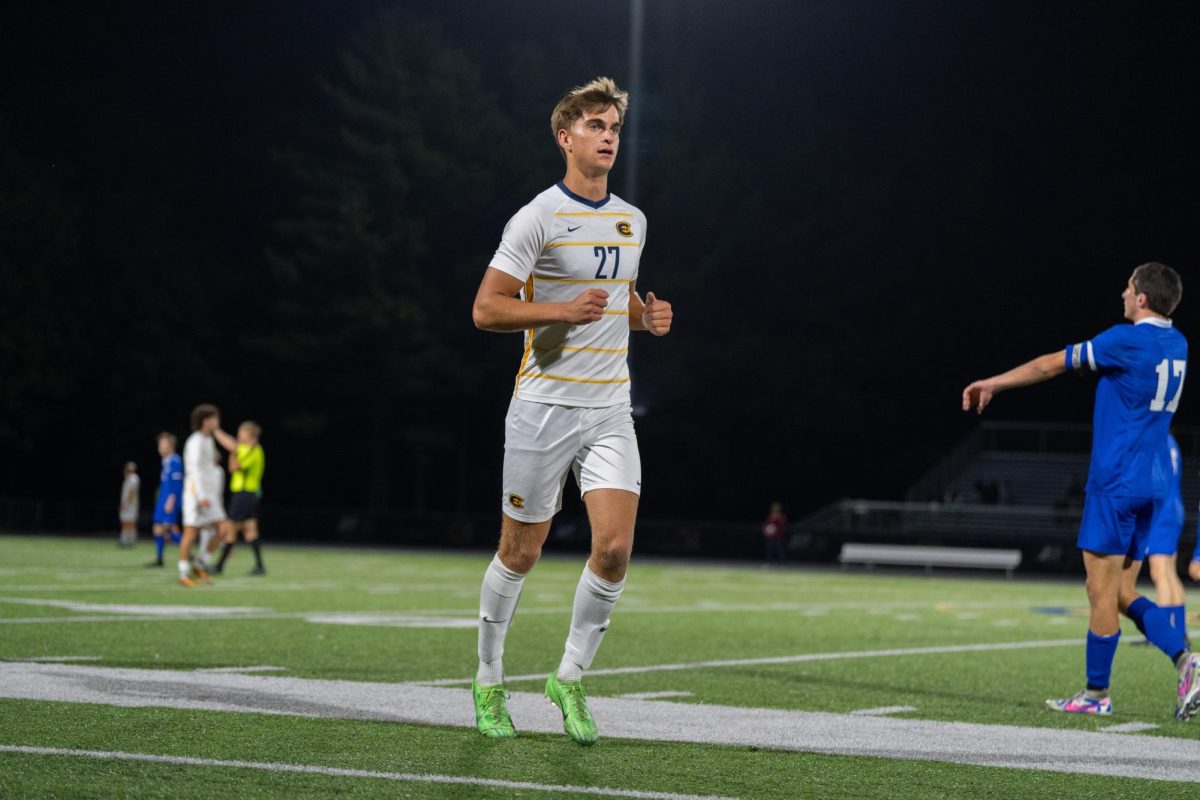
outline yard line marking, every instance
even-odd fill
[[[853,716],[885,716],[891,714],[914,712],[918,710],[916,707],[901,705],[897,706],[890,706],[861,709],[849,712]]]
[[[618,698],[633,700],[652,700],[694,696],[692,692],[686,691],[658,691],[656,692],[628,693],[614,696]]]
[[[432,628],[447,629],[468,628],[474,630],[478,628],[480,622],[475,618],[414,616],[409,614],[383,613],[334,613],[330,614],[305,614],[304,619],[311,623],[332,624],[356,626],[374,626],[408,628]]]
[[[2,659],[5,661],[47,663],[75,662],[88,661],[98,661],[102,660],[102,656],[36,656],[32,657],[14,657]]]
[[[404,782],[467,785],[520,790],[555,792],[611,797],[634,798],[641,800],[734,800],[734,798],[709,795],[688,795],[671,793],[531,782],[434,774],[391,772],[338,768],[319,765],[259,762],[107,751],[101,751],[10,745],[0,745],[0,752],[34,755],[79,757],[97,759],[156,763],[188,766],[241,768],[273,772],[285,772],[323,775],[327,776],[376,779]]]
[[[233,667],[207,668],[199,668],[193,671],[200,673],[231,674],[270,672],[287,671],[288,667],[263,665],[255,666]]]
[[[1160,725],[1140,722],[1130,722],[1109,726],[1101,729],[1101,732],[1108,733],[1133,733],[1157,729]]]
[[[91,612],[148,616],[189,617],[224,616],[270,612],[271,609],[255,607],[202,606],[147,604],[140,605],[89,603],[61,600],[20,598],[16,597],[0,597],[0,603],[5,603],[32,606],[45,606],[80,612]]]
[[[1078,646],[1084,643],[1083,637],[1068,639],[938,646],[839,652],[813,653],[786,656],[702,661],[698,662],[623,667],[587,670],[588,676],[632,674],[652,672],[812,662],[817,661],[897,656],[997,651],[1072,646]],[[434,686],[448,686],[469,685],[473,680],[469,678],[446,678],[414,682],[421,685]],[[506,676],[507,682],[545,680],[545,673]]]
[[[644,741],[667,741],[918,761],[930,761],[1090,775],[1102,775],[1200,783],[1200,741],[1179,737],[1133,735],[1061,728],[988,724],[660,701],[650,702],[592,695],[588,702],[605,738]],[[436,688],[407,683],[393,684],[163,670],[0,662],[0,697],[132,707],[158,707],[322,718],[357,719],[463,728],[465,736],[477,736],[470,692],[463,688]],[[511,692],[508,707],[520,731],[562,735],[562,714],[540,692]]]

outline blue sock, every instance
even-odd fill
[[[1185,637],[1187,636],[1185,611],[1184,605],[1176,605],[1174,606],[1160,606],[1163,612],[1167,614],[1173,626]]]
[[[1089,629],[1087,636],[1086,651],[1086,661],[1087,683],[1089,689],[1106,689],[1110,683],[1112,664],[1120,635],[1120,631],[1110,636],[1100,636],[1094,633]]]
[[[1183,632],[1171,624],[1171,616],[1164,610],[1144,596],[1136,599],[1128,608],[1127,615],[1138,625],[1139,629],[1145,631],[1146,638],[1169,657],[1173,658],[1186,649]]]
[[[154,540],[157,560],[162,561],[165,543],[165,537],[160,534],[154,534]]]
[[[180,543],[181,539],[181,533],[177,531],[172,531],[170,535],[171,542],[174,544]]]

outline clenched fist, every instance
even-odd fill
[[[573,300],[566,304],[566,316],[564,321],[571,324],[588,324],[601,319],[608,304],[608,293],[604,290],[592,288],[584,291]]]

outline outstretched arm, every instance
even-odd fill
[[[608,293],[600,289],[586,289],[569,303],[536,303],[522,301],[516,296],[524,284],[516,278],[494,267],[488,267],[482,280],[472,308],[472,319],[479,329],[495,332],[516,332],[557,323],[579,325],[594,322],[602,318],[607,304]]]
[[[235,438],[222,429],[218,428],[212,432],[215,438],[222,448],[231,453],[236,452],[237,442]]]
[[[1004,373],[973,382],[964,389],[962,395],[962,410],[967,411],[975,408],[980,415],[997,393],[1010,389],[1036,384],[1057,376],[1066,371],[1065,354],[1060,350],[1036,358]]]

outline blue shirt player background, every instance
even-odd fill
[[[1116,325],[1088,341],[1069,346],[1065,352],[1066,368],[1099,372],[1094,411],[1092,457],[1086,489],[1087,496],[1078,542],[1078,548],[1107,555],[1129,555],[1139,560],[1143,557],[1155,511],[1165,503],[1174,479],[1166,444],[1171,422],[1182,394],[1187,358],[1187,342],[1168,319],[1150,317],[1133,324]]]
[[[182,503],[183,479],[183,460],[177,453],[172,452],[162,460],[162,467],[159,486],[153,518],[154,524],[169,525],[177,525],[179,521]],[[166,509],[167,497],[174,497],[170,513]]]

